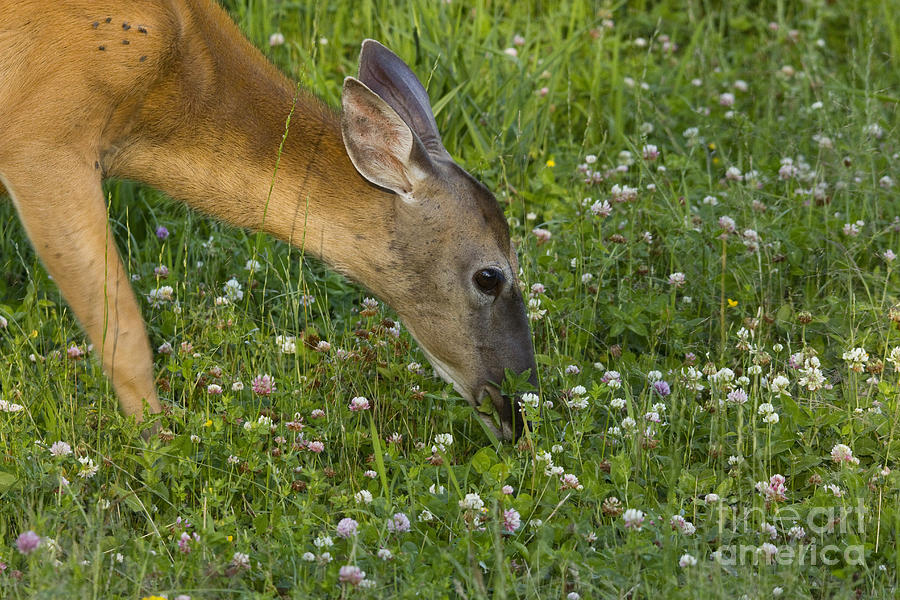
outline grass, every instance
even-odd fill
[[[145,315],[156,356],[160,393],[166,400],[160,435],[146,442],[117,409],[117,403],[78,326],[35,256],[9,202],[0,206],[1,399],[24,410],[0,413],[0,598],[287,598],[328,597],[523,598],[896,597],[898,585],[900,374],[900,279],[887,251],[900,253],[898,25],[892,2],[790,3],[637,2],[624,5],[588,2],[291,3],[235,0],[225,3],[247,34],[279,66],[337,106],[343,76],[354,72],[361,38],[378,38],[407,60],[427,85],[448,151],[494,190],[507,211],[531,305],[543,408],[530,441],[494,445],[464,401],[438,379],[388,308],[363,306],[366,293],[282,243],[207,220],[143,186],[109,181],[110,219],[139,295],[171,285],[173,301],[145,302]],[[339,583],[339,568],[358,566],[371,584]],[[253,392],[251,380],[271,373],[277,389],[267,396]],[[16,539],[28,530],[42,538],[36,551],[20,553]],[[215,302],[233,277],[244,295],[225,305]],[[359,524],[355,536],[338,537],[338,523],[348,517]],[[61,439],[74,453],[53,457],[48,448]],[[849,447],[854,461],[831,458],[838,444]],[[369,399],[369,410],[348,410],[356,395]],[[269,47],[269,34],[283,32],[286,44]]]

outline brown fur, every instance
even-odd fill
[[[475,267],[488,258],[510,271],[508,230],[490,194],[453,163],[439,163],[426,186],[445,196],[465,194],[456,207],[411,207],[398,200],[397,195],[365,180],[350,161],[342,137],[341,116],[280,74],[241,34],[222,8],[210,0],[100,1],[0,0],[0,181],[11,195],[30,240],[103,359],[125,413],[140,418],[143,400],[153,412],[161,410],[153,382],[151,353],[137,303],[108,228],[100,180],[107,176],[143,181],[202,211],[235,225],[264,231],[315,254],[368,287],[395,307],[429,352],[462,373],[483,359],[466,355],[468,317],[441,293],[460,282],[428,281],[422,269],[433,271],[446,252],[436,253],[432,244],[459,243]],[[451,311],[449,317],[421,300],[423,282],[438,303]],[[467,374],[452,378],[473,402],[480,382],[459,383]],[[293,105],[294,112],[273,185],[278,149]],[[529,360],[516,360],[508,366],[520,368]],[[427,244],[409,236],[432,236]],[[441,347],[449,343],[462,345],[454,350]],[[448,217],[460,223],[448,230]]]

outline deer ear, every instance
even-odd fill
[[[357,79],[348,76],[343,84],[341,125],[344,144],[349,157],[359,173],[372,183],[396,192],[407,201],[412,201],[412,192],[433,170],[422,143],[396,111],[378,95]]]
[[[359,79],[395,110],[422,142],[427,151],[434,156],[450,158],[443,146],[427,93],[420,81],[403,60],[383,45],[373,39],[366,39],[362,45],[359,62]]]

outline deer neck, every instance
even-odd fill
[[[196,208],[233,225],[263,231],[315,255],[370,288],[377,289],[381,273],[388,269],[394,195],[367,182],[353,167],[343,145],[339,113],[288,80],[248,42],[221,8],[213,4],[188,3],[192,8],[178,16],[181,29],[175,48],[158,70],[158,77],[140,97],[124,99],[113,118],[104,163],[108,174],[143,181]]]

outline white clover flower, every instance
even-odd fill
[[[884,134],[883,128],[877,123],[873,123],[865,126],[864,129],[864,133],[868,136],[878,139],[882,138]]]
[[[447,448],[453,444],[453,438],[452,434],[448,433],[444,433],[438,434],[434,437],[434,444],[432,447],[432,452],[434,453],[438,451],[446,452]]]
[[[433,520],[434,516],[428,509],[424,510],[418,515],[417,520],[421,522],[429,522]]]
[[[633,529],[637,531],[641,530],[645,515],[641,510],[630,508],[623,512],[623,518],[626,529]]]
[[[279,348],[282,353],[287,354],[296,354],[296,344],[295,337],[289,336],[278,335],[275,339],[275,343]]]
[[[794,526],[789,529],[787,536],[790,540],[797,541],[802,540],[806,535],[805,529],[801,526]]]
[[[163,302],[168,302],[173,300],[174,296],[174,289],[170,286],[162,286],[149,291],[148,298],[152,305],[156,306]]]
[[[727,367],[723,367],[708,377],[710,384],[714,384],[722,389],[726,390],[731,389],[732,384],[734,381],[734,371],[733,371]]]
[[[484,506],[484,502],[477,493],[468,493],[463,500],[459,500],[459,506],[464,509],[473,510],[481,510]]]
[[[679,566],[682,568],[686,568],[694,566],[697,564],[697,560],[692,554],[684,553],[679,560]]]
[[[799,385],[810,391],[816,391],[823,388],[826,381],[820,369],[818,368],[819,364],[818,358],[812,357],[805,361],[804,366],[800,371],[801,375],[798,381]]]
[[[373,495],[367,490],[361,490],[354,495],[355,500],[359,504],[370,504],[373,500]]]
[[[623,150],[619,152],[617,159],[619,165],[624,165],[629,166],[634,164],[634,160],[633,156],[631,152],[627,150]]]
[[[587,398],[582,396],[576,396],[566,400],[566,405],[570,408],[581,410],[586,409],[589,403]]]
[[[834,462],[838,463],[859,464],[859,459],[853,456],[850,447],[844,444],[836,444],[831,451],[831,457]]]
[[[778,550],[776,546],[773,544],[766,542],[761,545],[758,549],[757,552],[763,555],[767,561],[770,561],[776,554]]]
[[[533,393],[526,393],[522,395],[521,400],[522,404],[530,408],[535,409],[539,407],[540,403],[540,399],[538,395]]]
[[[843,353],[842,357],[847,363],[848,361],[851,370],[857,372],[862,372],[865,364],[868,362],[869,357],[866,351],[862,348],[857,347]]]
[[[227,300],[232,303],[239,301],[243,298],[243,293],[241,284],[237,280],[237,279],[233,277],[225,283],[223,287],[223,291]]]
[[[687,389],[700,392],[705,388],[700,382],[702,379],[702,372],[690,365],[687,369],[682,369],[681,374],[684,380],[685,386]]]
[[[888,359],[889,362],[891,362],[896,370],[900,370],[900,346],[893,348],[890,352]]]
[[[745,404],[748,400],[748,396],[746,392],[741,388],[737,388],[728,393],[726,399],[727,401],[734,404]]]
[[[834,484],[829,484],[824,487],[832,493],[834,497],[842,497],[844,494],[843,490],[838,486]]]
[[[609,216],[613,211],[612,205],[606,200],[600,201],[598,200],[591,205],[590,210],[593,215],[604,218]]]
[[[564,474],[564,468],[561,466],[554,465],[550,462],[545,469],[545,474],[549,477],[555,476],[559,476]]]
[[[50,446],[49,451],[52,456],[59,457],[63,457],[71,454],[72,452],[71,446],[67,443],[63,441],[58,441]]]
[[[790,385],[790,381],[785,375],[777,375],[769,382],[769,389],[772,393],[790,396],[788,389]]]
[[[547,310],[541,308],[541,298],[531,297],[528,301],[528,315],[530,320],[535,321],[542,319],[547,314]]]
[[[92,459],[88,457],[82,457],[78,459],[82,466],[78,473],[78,476],[85,479],[91,478],[95,476],[99,469],[94,463]]]

